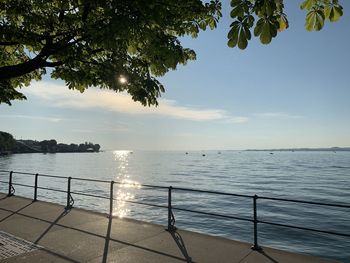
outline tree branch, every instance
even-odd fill
[[[58,66],[63,65],[63,61],[52,62],[46,61],[50,56],[59,52],[83,40],[82,38],[77,39],[73,41],[70,41],[68,36],[67,40],[71,42],[59,43],[52,43],[52,39],[50,38],[47,39],[47,43],[43,47],[41,51],[36,57],[25,62],[14,65],[0,67],[0,80],[9,79],[22,76],[38,69],[46,67],[54,67]]]
[[[53,67],[60,66],[64,64],[63,61],[51,62],[49,62],[45,61],[44,66],[47,67]]]
[[[34,58],[30,60],[16,65],[6,66],[0,67],[0,80],[4,80],[22,76],[45,66],[46,61],[39,55]]]
[[[87,19],[88,15],[90,11],[90,3],[86,3],[84,6],[82,15],[82,19],[83,23],[85,23]]]
[[[0,42],[0,46],[6,46],[17,45],[21,44],[19,42],[9,41],[3,41],[5,42]]]
[[[4,80],[22,76],[29,73],[41,68],[45,67],[47,63],[52,63],[46,61],[48,58],[52,53],[52,49],[53,45],[52,43],[52,39],[48,38],[46,43],[43,47],[40,53],[35,57],[34,58],[24,62],[14,65],[4,66],[0,67],[0,80]]]

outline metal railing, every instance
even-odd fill
[[[263,224],[308,231],[345,237],[349,238],[350,234],[298,226],[266,221],[258,219],[258,200],[265,200],[296,203],[316,205],[321,206],[343,208],[350,209],[350,204],[339,204],[319,202],[280,198],[270,197],[266,197],[255,195],[247,195],[223,192],[176,187],[145,184],[136,184],[141,187],[167,190],[168,194],[167,199],[167,205],[162,205],[129,200],[122,200],[125,202],[147,206],[167,209],[167,231],[176,231],[175,222],[174,210],[198,214],[220,218],[230,219],[251,222],[253,225],[253,242],[252,249],[259,250],[262,248],[258,245],[258,224]],[[18,186],[34,188],[33,201],[37,201],[38,188],[39,189],[66,193],[66,209],[71,209],[74,204],[74,200],[71,194],[105,199],[110,200],[109,209],[109,216],[113,216],[113,202],[118,199],[114,197],[114,185],[117,184],[122,185],[124,182],[92,179],[74,177],[56,176],[55,175],[39,174],[4,170],[0,170],[3,173],[9,173],[9,178],[8,182],[0,180],[0,183],[8,184],[8,196],[14,195],[15,191],[14,186]],[[202,211],[172,206],[172,195],[174,190],[186,192],[192,192],[226,196],[247,198],[251,199],[253,208],[252,214],[252,218],[247,218],[223,214],[206,212]],[[72,181],[83,181],[90,182],[105,183],[110,185],[110,190],[109,197],[73,191],[71,189]],[[39,186],[39,177],[55,178],[67,180],[67,189],[66,191],[59,189],[45,187]],[[35,176],[34,186],[25,184],[15,183],[13,181],[13,174],[30,175]]]

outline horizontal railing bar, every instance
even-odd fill
[[[137,184],[143,187],[156,188],[163,189],[167,189],[170,187],[166,186],[153,185],[145,184]]]
[[[252,222],[255,220],[251,219],[244,218],[232,216],[220,214],[218,214],[206,212],[195,210],[186,209],[184,208],[172,207],[173,210],[185,211],[188,212],[201,214],[206,215],[218,217],[233,219]]]
[[[138,204],[142,205],[155,207],[162,208],[168,208],[167,206],[163,205],[152,204],[148,203],[135,201],[127,200],[118,200],[118,198],[114,198],[113,200],[122,201],[130,203]]]
[[[66,179],[69,177],[63,176],[50,175],[46,174],[39,174],[38,172],[38,176],[42,177],[57,178],[62,179]],[[14,175],[15,174],[30,175],[36,176],[35,175],[37,174],[32,173],[20,172],[16,171],[12,171]],[[8,172],[10,172],[9,170]]]
[[[72,191],[69,193],[73,194],[86,196],[100,198],[105,199],[109,199],[107,200],[111,199],[108,197],[96,195],[82,193],[80,192],[74,192]]]
[[[269,197],[259,196],[258,199],[271,200],[289,202],[309,204],[325,206],[333,207],[346,208],[350,208],[350,204],[338,204],[326,203],[310,201],[297,200],[293,199],[281,198]],[[229,196],[243,197],[248,198],[254,198],[254,196],[248,195],[231,193],[215,191],[203,190],[188,188],[178,187],[174,187],[171,189],[182,191],[193,192],[213,194]],[[112,181],[85,178],[71,177],[73,181],[74,180],[88,181],[93,182],[109,183]],[[145,184],[136,184],[139,186],[144,187],[164,189],[168,189],[170,187],[164,186]],[[63,176],[59,176],[43,174],[38,174],[38,176],[43,177],[47,177],[63,179],[67,179],[70,177]],[[13,174],[35,175],[37,174],[24,172],[13,171],[12,170]],[[126,183],[120,182],[116,181],[115,183],[121,185]],[[0,172],[10,172],[12,171],[6,170],[0,170]]]
[[[17,174],[28,175],[36,175],[32,173],[22,172],[12,171],[13,174]]]
[[[216,194],[221,195],[234,196],[239,197],[254,198],[254,196],[249,195],[237,194],[224,192],[212,191],[206,190],[202,190],[187,188],[174,187],[171,189],[176,190],[185,191],[198,192],[203,193]]]
[[[269,200],[279,201],[292,202],[298,203],[311,204],[324,206],[337,207],[346,208],[350,208],[350,205],[344,204],[336,204],[326,203],[310,201],[297,200],[291,199],[280,198],[268,197],[259,197],[261,196],[257,197],[260,199]]]
[[[43,177],[54,178],[63,179],[67,179],[70,177],[64,176],[60,176],[52,175],[42,174],[38,174],[38,176]]]
[[[116,181],[114,181],[115,184],[122,185],[133,185],[142,187],[155,188],[163,189],[167,189],[170,187],[166,186],[152,185],[146,184],[142,184],[136,183],[138,184],[133,183],[129,182],[131,183],[126,182]]]
[[[26,187],[34,188],[34,186],[24,184],[16,183],[12,183],[12,185],[14,185]]]
[[[85,181],[94,182],[109,183],[112,181],[102,180],[95,179],[83,178],[75,177],[71,177],[72,180]]]
[[[270,222],[264,221],[259,220],[258,223],[266,224],[271,225],[277,226],[290,228],[304,230],[321,233],[330,234],[347,237],[350,237],[350,234],[346,234],[330,231],[321,230],[310,228],[303,227],[290,225],[277,223]]]
[[[8,184],[10,182],[6,181],[2,181],[0,180],[1,183],[5,183]]]
[[[58,192],[66,193],[66,191],[64,190],[57,189],[51,188],[41,187],[37,187],[37,189],[48,190]]]

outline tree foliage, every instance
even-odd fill
[[[203,3],[199,0],[183,0],[179,1],[167,0],[55,0],[51,1],[41,0],[2,0],[0,4],[0,25],[1,29],[0,40],[0,83],[1,87],[0,96],[1,101],[9,103],[13,99],[23,99],[24,95],[13,89],[30,83],[34,79],[39,80],[46,72],[46,68],[52,68],[51,77],[55,79],[63,79],[69,89],[76,89],[82,92],[88,87],[93,86],[110,89],[116,91],[127,91],[135,101],[139,101],[144,105],[157,104],[157,99],[164,90],[163,85],[155,78],[163,75],[170,69],[175,69],[178,64],[186,64],[187,60],[195,59],[194,51],[182,46],[177,37],[187,35],[197,36],[199,30],[209,27],[214,28],[220,16],[220,4],[217,0]],[[117,80],[122,76],[127,79],[126,83]]]
[[[52,78],[64,80],[69,89],[75,89],[82,92],[90,86],[110,89],[117,92],[124,91],[129,93],[135,101],[139,101],[144,105],[157,105],[157,99],[165,89],[156,78],[196,57],[194,50],[182,46],[179,38],[188,35],[196,38],[200,30],[214,29],[221,15],[221,0],[206,1],[202,0],[56,0],[49,1],[41,0],[1,0],[0,5],[0,103],[9,103],[15,99],[26,99],[17,89],[29,85],[32,80],[40,80],[48,71]],[[245,49],[253,33],[264,44],[268,44],[279,32],[288,28],[287,16],[284,12],[283,0],[231,0],[231,16],[233,20],[228,36],[228,46]],[[306,25],[307,30],[321,30],[325,20],[337,21],[342,14],[342,9],[337,0],[307,0],[302,3],[301,8],[307,10]]]
[[[230,30],[228,34],[228,46],[233,47],[237,46],[241,49],[245,49],[252,35],[252,30],[255,37],[259,37],[262,44],[268,44],[277,36],[278,32],[283,31],[289,27],[287,16],[284,10],[283,0],[231,0],[231,4],[232,10],[230,14],[234,21],[230,24]],[[322,29],[326,20],[333,22],[337,21],[343,14],[342,7],[337,0],[304,0],[300,6],[301,9],[307,11],[305,27],[308,31],[314,30],[318,31]]]
[[[12,150],[13,147],[16,141],[15,140],[11,134],[6,132],[0,131],[0,155],[2,152],[6,152]]]
[[[79,144],[70,144],[58,143],[55,139],[39,141],[33,140],[15,140],[11,134],[6,132],[0,131],[0,155],[5,152],[5,154],[10,152],[15,153],[33,153],[40,152],[45,153],[82,152],[99,152],[100,148],[100,144],[95,144],[91,142],[87,142]]]

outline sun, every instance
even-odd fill
[[[126,84],[128,82],[126,76],[125,78],[122,74],[120,77],[119,75],[118,81],[122,84]]]

